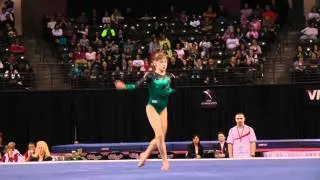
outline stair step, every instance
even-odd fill
[[[287,35],[291,35],[289,36],[294,35],[299,35],[301,33],[297,31],[289,31],[288,30]]]

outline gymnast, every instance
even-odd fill
[[[158,148],[160,154],[163,161],[162,165],[161,170],[168,170],[170,166],[167,157],[167,152],[166,148],[165,139],[168,124],[167,117],[167,106],[170,93],[171,94],[174,92],[173,83],[175,76],[172,74],[168,75],[166,71],[167,67],[167,56],[162,53],[157,53],[154,57],[153,62],[155,70],[151,72],[147,72],[140,80],[133,84],[126,84],[121,81],[115,81],[115,87],[120,90],[133,90],[142,86],[146,82],[149,88],[149,97],[148,102],[146,108],[146,113],[150,124],[155,134],[154,139],[150,142],[148,147],[144,152],[140,154],[140,160],[138,164],[139,167],[143,167],[145,162],[148,158],[154,149]]]

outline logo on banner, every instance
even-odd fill
[[[206,108],[215,108],[217,105],[218,104],[216,100],[215,99],[214,92],[212,90],[208,89],[204,91],[203,90],[204,99],[201,103],[201,107]]]
[[[307,90],[307,95],[310,101],[320,101],[320,89],[318,90]]]

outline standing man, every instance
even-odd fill
[[[249,126],[245,125],[245,117],[243,113],[237,113],[235,117],[236,125],[236,126],[230,129],[229,132],[227,140],[228,146],[229,157],[232,158],[246,158],[253,157],[255,156],[256,146],[256,141],[257,141],[255,133],[253,129]]]

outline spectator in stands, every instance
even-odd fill
[[[144,64],[142,68],[141,66],[141,71],[145,72],[152,71],[152,67],[149,62],[148,58],[145,58],[144,60]]]
[[[5,0],[5,2],[4,3],[6,8],[8,12],[13,13],[14,13],[14,1],[12,0]]]
[[[12,14],[8,11],[7,10],[4,6],[1,10],[0,15],[0,22],[4,24],[8,23],[11,24],[12,24],[13,21],[14,23],[14,19]]]
[[[89,47],[88,50],[88,52],[86,52],[85,57],[88,62],[92,62],[92,61],[96,60],[97,53],[95,51],[94,52],[92,47]]]
[[[116,33],[115,29],[111,27],[111,24],[107,24],[103,26],[105,27],[104,28],[101,34],[101,37],[104,39],[108,40],[112,40],[116,37]]]
[[[257,4],[255,9],[253,13],[255,17],[260,18],[261,18],[264,10],[263,10],[259,4]]]
[[[118,9],[114,9],[114,11],[111,16],[111,21],[117,24],[119,21],[120,20],[124,19],[123,18],[121,14]]]
[[[277,14],[271,10],[269,5],[266,5],[265,11],[262,15],[263,21],[263,26],[265,26],[269,29],[273,29],[275,24],[275,22],[277,18]]]
[[[10,54],[7,61],[8,64],[15,65],[17,63],[17,59],[15,55],[14,54]]]
[[[304,58],[306,55],[304,51],[303,50],[302,46],[300,44],[297,48],[297,53],[295,57],[294,61],[299,59],[300,57]]]
[[[176,45],[176,49],[174,50],[177,54],[179,59],[183,59],[185,54],[185,52],[183,48],[182,48],[180,43],[177,43]]]
[[[248,3],[245,3],[243,9],[240,10],[240,14],[246,16],[247,17],[251,16],[252,12],[253,12],[251,8],[250,9]]]
[[[262,51],[260,45],[259,46],[257,42],[255,39],[253,41],[252,39],[252,43],[249,49],[252,50],[255,54],[260,55],[262,54]]]
[[[111,17],[109,16],[109,12],[107,11],[105,11],[104,16],[102,18],[102,23],[105,24],[110,24],[111,22]]]
[[[313,71],[317,71],[319,66],[319,58],[316,53],[313,52],[311,56],[310,63],[310,69]]]
[[[198,18],[194,13],[192,16],[192,18],[189,23],[190,25],[191,26],[195,28],[199,27],[201,24],[200,20]]]
[[[79,28],[77,33],[80,35],[84,35],[88,36],[89,34],[89,25],[81,24],[80,28]]]
[[[320,49],[319,49],[317,44],[314,44],[313,46],[312,53],[315,53],[316,57],[316,58],[320,58]]]
[[[294,67],[294,71],[297,72],[304,72],[306,68],[304,59],[301,55],[298,59],[298,60],[295,61],[293,65]]]
[[[218,135],[218,143],[214,145],[214,149],[215,155],[214,153],[215,158],[228,158],[228,145],[226,141],[225,140],[225,136],[223,132],[219,132]]]
[[[173,55],[174,56],[170,58],[168,62],[168,70],[178,70],[182,69],[183,64],[181,60],[178,56],[176,52],[174,52]]]
[[[206,34],[210,34],[213,28],[212,20],[209,20],[211,19],[207,17],[205,18],[204,19],[204,23],[202,24],[202,28],[201,28],[204,33]]]
[[[57,22],[56,21],[54,16],[53,15],[50,19],[50,20],[47,24],[47,28],[50,29],[51,32],[55,27]]]
[[[243,32],[241,31],[240,27],[237,27],[235,33],[236,38],[240,40],[242,40],[244,36]]]
[[[6,152],[2,158],[2,162],[17,162],[22,161],[21,155],[19,151],[15,149],[15,143],[13,142],[9,142],[6,148]]]
[[[259,34],[257,30],[252,26],[250,26],[250,30],[247,32],[246,37],[249,39],[258,39],[259,38]]]
[[[158,41],[156,37],[154,37],[152,41],[149,44],[149,48],[148,52],[150,57],[153,57],[154,54],[160,51],[160,46]],[[124,44],[128,47],[124,47],[126,48],[130,48],[130,53],[132,48],[133,51],[134,47],[135,46],[128,44]],[[125,50],[126,53],[126,49]]]
[[[19,40],[16,40],[14,44],[13,42],[10,47],[9,51],[13,53],[17,53],[21,54],[20,53],[22,54],[26,52],[26,49]]]
[[[72,67],[70,71],[69,75],[71,78],[76,79],[84,76],[82,69],[80,68],[78,63],[75,63]]]
[[[86,12],[82,12],[80,16],[76,19],[76,22],[79,24],[87,24],[88,23],[88,19],[85,13]]]
[[[79,46],[80,47],[76,47],[73,54],[73,59],[76,64],[83,63],[81,64],[86,63],[86,53],[84,52],[84,48],[83,48]]]
[[[188,145],[187,151],[188,149],[188,151],[186,155],[187,158],[192,158],[199,159],[203,157],[204,157],[203,148],[201,144],[200,143],[200,139],[198,135],[194,135],[192,139],[192,143]]]
[[[312,7],[311,11],[308,13],[307,21],[308,19],[309,21],[312,20],[316,20],[316,21],[320,20],[320,14],[317,12],[316,7]]]
[[[20,73],[18,71],[13,65],[10,65],[8,70],[5,71],[4,75],[5,81],[6,79],[9,83],[22,85]]]
[[[188,16],[187,16],[185,11],[182,11],[180,15],[180,21],[183,23],[187,23],[188,21]]]
[[[163,46],[161,52],[165,53],[168,57],[172,57],[173,55],[173,53],[171,49],[169,49],[169,47],[167,43],[163,44]]]
[[[232,50],[236,48],[240,45],[239,43],[239,39],[238,39],[233,35],[235,34],[231,34],[230,36],[226,41],[226,45],[227,49]]]
[[[52,161],[52,157],[51,157],[49,149],[47,143],[44,141],[38,141],[36,145],[36,149],[34,154],[30,157],[29,161]]]
[[[228,153],[230,158],[242,158],[255,157],[256,147],[256,141],[257,141],[255,133],[253,129],[249,126],[245,124],[245,117],[243,113],[237,113],[235,117],[236,124],[237,125],[230,129],[227,140],[228,146]]]
[[[29,161],[32,155],[34,155],[36,146],[37,145],[33,142],[29,142],[28,147],[27,153],[26,151],[24,155],[25,161]]]
[[[61,25],[56,24],[53,30],[52,29],[52,34],[54,38],[57,38],[63,36],[63,31],[61,27],[59,26]]]
[[[204,19],[208,19],[208,21],[213,21],[214,17],[215,19],[216,17],[217,16],[215,12],[213,12],[212,6],[209,6],[208,8],[203,14]]]
[[[314,27],[314,24],[312,23],[310,23],[308,27],[304,28],[301,32],[302,34],[300,38],[301,41],[310,40],[316,40],[318,35],[318,29]]]
[[[84,48],[89,47],[90,43],[90,42],[86,35],[82,35],[82,37],[79,42],[80,46],[84,47],[86,47]]]
[[[234,35],[234,27],[233,26],[229,26],[225,32],[224,33],[222,37],[225,42],[228,38],[230,38],[233,33]]]
[[[159,40],[160,50],[163,50],[164,48],[165,43],[167,47],[167,49],[171,50],[171,43],[169,39],[163,34],[162,33]]]

